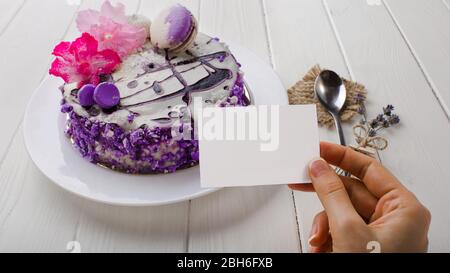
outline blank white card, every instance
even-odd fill
[[[288,105],[284,106],[260,106],[217,108],[207,108],[197,111],[197,133],[199,138],[201,183],[202,187],[229,187],[297,183],[309,183],[308,164],[314,158],[319,157],[320,153],[316,111],[316,105]]]

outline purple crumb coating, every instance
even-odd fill
[[[191,157],[196,161],[199,161],[199,151],[196,151],[191,153]]]
[[[248,99],[245,95],[245,84],[242,75],[238,74],[238,76],[235,84],[231,90],[229,95],[225,102],[223,102],[219,105],[222,107],[246,106],[250,104],[249,103]]]
[[[73,108],[71,105],[67,104],[62,104],[61,108],[61,112],[63,113],[67,113],[72,112]]]
[[[127,131],[115,124],[96,121],[92,121],[75,113],[72,106],[64,103],[61,107],[61,111],[69,116],[66,132],[67,136],[71,138],[75,147],[83,157],[96,164],[100,164],[113,169],[128,173],[138,173],[142,174],[151,173],[169,173],[196,165],[199,161],[199,149],[197,140],[176,140],[172,138],[172,128],[149,128],[144,126],[135,130]],[[231,89],[229,97],[220,105],[224,107],[239,106],[244,106],[248,105],[246,98],[245,100],[244,81],[239,73],[235,86]]]
[[[176,45],[185,41],[188,37],[190,33],[192,26],[192,15],[189,10],[182,6],[178,4],[171,8],[170,11],[165,20],[165,23],[170,25],[168,35],[168,39],[171,45]]]
[[[136,116],[134,113],[130,113],[127,118],[128,122],[131,123],[133,122]]]
[[[114,169],[129,173],[162,173],[171,172],[197,164],[198,160],[194,159],[191,155],[198,151],[198,142],[195,140],[172,140],[171,133],[171,128],[141,128],[127,132],[116,124],[109,124],[101,122],[93,122],[86,118],[78,115],[73,111],[69,114],[68,127],[66,133],[73,141],[74,145],[83,157],[94,163],[101,164]]]

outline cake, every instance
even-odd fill
[[[123,5],[112,6],[107,0],[100,11],[80,11],[76,22],[83,35],[73,42],[63,42],[56,47],[53,53],[56,57],[49,74],[63,78],[61,111],[67,115],[67,127],[65,132],[81,155],[93,163],[124,172],[140,174],[155,173],[169,173],[199,164],[199,146],[195,137],[194,99],[200,99],[205,106],[223,107],[248,105],[240,66],[226,44],[197,31],[197,21],[185,7],[176,5],[164,10],[152,22],[140,15],[126,16]]]

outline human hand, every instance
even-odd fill
[[[312,191],[316,192],[325,210],[315,216],[310,237],[311,252],[368,252],[367,246],[370,241],[379,242],[382,252],[427,252],[428,240],[427,235],[431,218],[430,212],[419,202],[417,198],[400,183],[397,178],[393,175],[376,160],[343,146],[321,142],[321,159],[315,160],[310,164],[310,176],[313,184],[295,184],[289,185],[293,190]],[[327,162],[351,173],[355,177],[348,177],[338,176]]]

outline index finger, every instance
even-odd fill
[[[361,153],[355,151],[350,148],[326,142],[321,142],[320,147],[321,157],[331,164],[339,167],[349,172],[363,181],[369,191],[378,198],[380,198],[387,193],[395,189],[404,188],[395,176],[394,176],[376,160]]]

